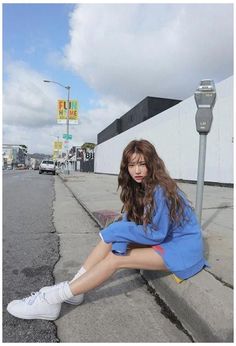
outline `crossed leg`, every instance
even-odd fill
[[[85,261],[83,265],[83,266],[87,272],[88,271],[93,267],[107,256],[111,250],[112,244],[107,244],[101,240],[95,247],[91,252]]]
[[[146,248],[139,248],[131,249],[125,256],[121,256],[115,255],[111,252],[111,245],[102,242],[98,244],[91,254],[85,262],[84,265],[87,271],[79,278],[70,283],[70,288],[73,294],[76,295],[87,292],[99,286],[111,277],[117,270],[126,268],[135,269],[160,270],[164,271],[168,270],[165,265],[161,256],[150,247]],[[105,244],[103,255],[97,251]],[[96,265],[94,262],[96,258]]]

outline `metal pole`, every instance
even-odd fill
[[[57,160],[59,157],[59,136],[57,136]]]
[[[67,86],[68,93],[67,106],[67,123],[66,121],[67,127],[67,141],[69,141],[69,107],[70,91],[70,86]],[[68,175],[70,174],[69,169],[69,151],[67,146],[67,171]]]
[[[60,85],[62,87],[67,89],[68,91],[67,108],[67,116],[66,121],[67,129],[66,133],[67,131],[67,142],[69,139],[68,140],[69,134],[69,106],[70,90],[71,87],[70,86],[66,86],[62,84],[55,81],[48,80],[44,80],[44,82],[49,83],[54,83]],[[69,159],[69,151],[67,147],[67,153],[66,157],[67,163],[67,171],[68,175],[70,173],[69,170],[69,163],[68,165]]]
[[[198,217],[199,222],[201,225],[202,209],[203,194],[204,184],[205,164],[206,153],[206,149],[207,135],[205,134],[200,134],[199,150],[198,165],[198,169],[197,186],[196,199],[195,210]]]
[[[75,171],[77,171],[77,145],[75,148]]]

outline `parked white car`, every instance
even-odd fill
[[[39,170],[39,174],[42,174],[44,172],[51,172],[54,176],[56,172],[56,166],[54,161],[52,160],[44,160],[40,163]]]

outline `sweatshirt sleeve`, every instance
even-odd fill
[[[117,255],[125,255],[127,251],[128,243],[126,242],[113,242],[112,245],[112,252]]]
[[[163,190],[161,187],[158,187],[155,192],[154,196],[156,205],[155,212],[152,223],[147,225],[145,229],[143,225],[138,225],[133,222],[127,221],[123,221],[115,222],[107,227],[100,232],[100,235],[104,241],[104,242],[109,243],[121,242],[122,243],[134,243],[146,245],[157,245],[163,242],[166,237],[168,233],[169,227],[169,212]]]

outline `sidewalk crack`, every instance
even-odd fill
[[[141,277],[146,285],[147,286],[147,290],[154,296],[157,303],[161,308],[161,313],[165,318],[169,319],[171,323],[172,323],[180,330],[185,334],[187,335],[190,340],[190,342],[195,342],[191,334],[186,330],[181,322],[175,314],[170,308],[164,301],[164,300],[160,298],[160,297],[155,290],[149,283],[141,273],[142,272],[139,272]]]
[[[222,205],[224,206],[209,207],[204,207],[203,210],[207,210],[220,209],[232,209],[233,207],[233,205]]]
[[[56,260],[52,269],[53,285],[55,285],[55,278],[54,271],[57,264],[61,259],[61,250],[60,237],[55,225],[55,208],[56,196],[55,179],[54,180],[54,186],[53,184],[54,190],[54,197],[52,203],[52,216],[51,214],[52,219],[52,223],[54,231],[53,234],[54,232],[57,236],[57,255],[58,253],[57,260]],[[58,327],[54,320],[52,323],[53,323],[55,328],[55,332],[56,342],[60,344],[60,340],[58,336]]]
[[[224,281],[224,280],[213,273],[205,268],[205,272],[206,271],[210,274],[218,281],[222,283],[223,285],[232,289],[234,288],[233,285],[230,284]]]

